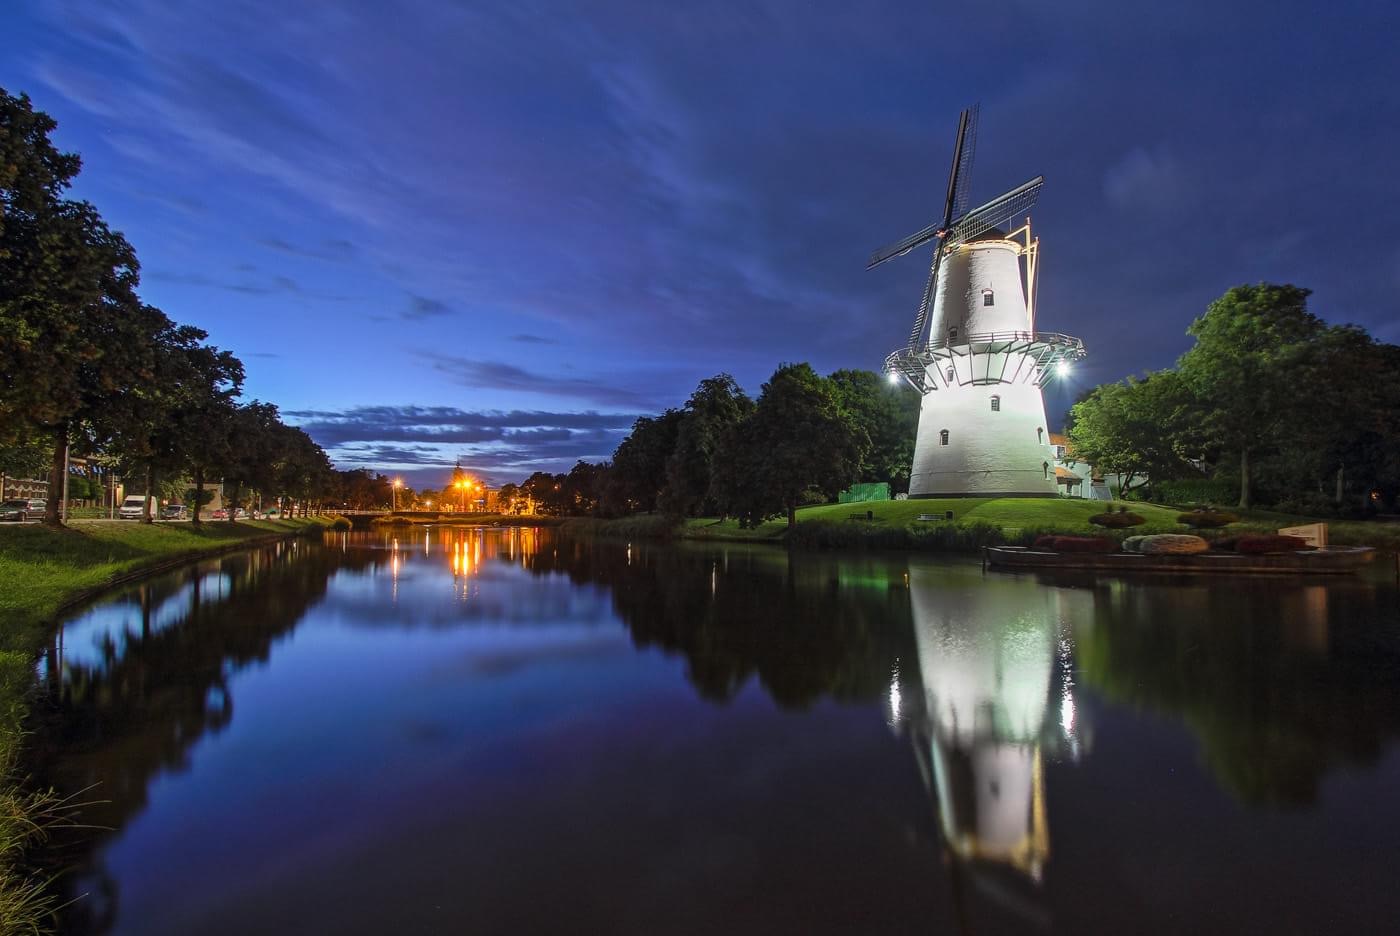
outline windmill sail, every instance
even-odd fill
[[[1044,176],[1038,176],[967,213],[957,221],[948,237],[948,245],[952,246],[972,239],[1013,217],[1028,211],[1036,202],[1044,181]]]

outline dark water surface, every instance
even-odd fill
[[[1161,583],[983,574],[977,562],[920,557],[784,553],[776,549],[575,543],[546,531],[438,529],[389,536],[351,533],[212,560],[131,589],[70,619],[42,664],[34,769],[39,778],[104,801],[82,817],[109,830],[64,836],[51,851],[76,897],[64,924],[70,933],[175,934],[1379,933],[1400,931],[1400,617],[1395,586],[1380,576],[1323,583],[1229,580]]]

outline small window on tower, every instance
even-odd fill
[[[1050,467],[1048,462],[1043,462],[1043,471],[1045,479],[1049,480],[1049,467]]]
[[[944,429],[940,431],[940,444],[945,446],[949,444],[949,430]]]
[[[1042,427],[1038,427],[1037,430],[1038,440],[1042,445],[1044,441],[1044,431]]]
[[[946,378],[949,383],[952,383],[955,379],[955,372],[953,367],[948,367],[946,370]]]
[[[950,327],[948,331],[948,335],[950,342],[956,339],[958,335],[958,327]]]
[[[982,293],[983,303],[984,307],[994,306],[994,292],[990,289],[984,289]]]
[[[999,395],[993,395],[991,398],[991,411],[999,413],[1001,400]]]

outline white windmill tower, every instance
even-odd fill
[[[999,226],[1033,207],[1044,180],[1041,175],[970,211],[966,209],[978,114],[976,106],[961,113],[942,220],[873,254],[867,269],[933,241],[934,249],[931,271],[907,346],[887,356],[884,369],[893,381],[905,380],[923,395],[910,481],[910,497],[998,495],[1051,497],[1057,490],[1041,386],[1086,354],[1079,338],[1034,330],[1038,240],[1032,236],[1029,217],[1022,226],[1006,234]]]

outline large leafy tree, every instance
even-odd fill
[[[1072,407],[1067,431],[1075,458],[1093,466],[1097,472],[1121,475],[1124,493],[1153,480],[1175,477],[1195,470],[1177,448],[1186,421],[1190,419],[1192,399],[1178,374],[1172,371],[1159,371],[1140,380],[1131,378],[1122,382],[1100,385]]]
[[[668,409],[657,417],[640,417],[634,423],[631,431],[614,452],[606,486],[606,499],[611,512],[622,513],[638,510],[648,512],[655,510],[666,482],[667,463],[673,451],[684,414],[682,410]]]
[[[144,384],[152,376],[149,348],[154,318],[145,314],[135,292],[139,270],[133,250],[121,235],[111,230],[91,205],[62,198],[81,165],[76,155],[59,153],[47,138],[55,126],[51,118],[33,110],[26,96],[13,97],[0,88],[0,421],[8,438],[42,436],[51,447],[50,488],[61,490],[64,458],[72,435],[85,432],[126,389]],[[59,497],[49,497],[48,524],[59,523]]]
[[[711,514],[717,512],[717,501],[712,492],[713,465],[721,440],[729,427],[735,425],[753,410],[754,404],[729,374],[720,374],[702,381],[686,403],[676,433],[674,445],[666,461],[665,484],[659,504],[669,514],[684,516]]]
[[[870,446],[863,460],[857,480],[861,482],[889,482],[894,492],[907,492],[908,488],[921,401],[919,396],[900,386],[892,386],[888,380],[871,371],[846,369],[833,372],[829,378],[840,403],[870,438]]]
[[[781,365],[763,386],[754,411],[728,431],[718,459],[717,493],[728,512],[750,524],[785,512],[790,526],[796,523],[795,510],[806,492],[815,488],[831,499],[856,479],[870,445],[867,433],[843,407],[831,382],[817,374],[807,363]]]
[[[1286,420],[1294,398],[1308,389],[1299,384],[1300,370],[1306,365],[1313,343],[1322,337],[1329,327],[1306,309],[1309,291],[1292,285],[1263,284],[1234,287],[1214,302],[1187,330],[1197,343],[1178,360],[1178,371],[1183,382],[1199,402],[1199,428],[1208,442],[1238,462],[1240,474],[1240,508],[1251,507],[1255,462],[1286,436]]]

